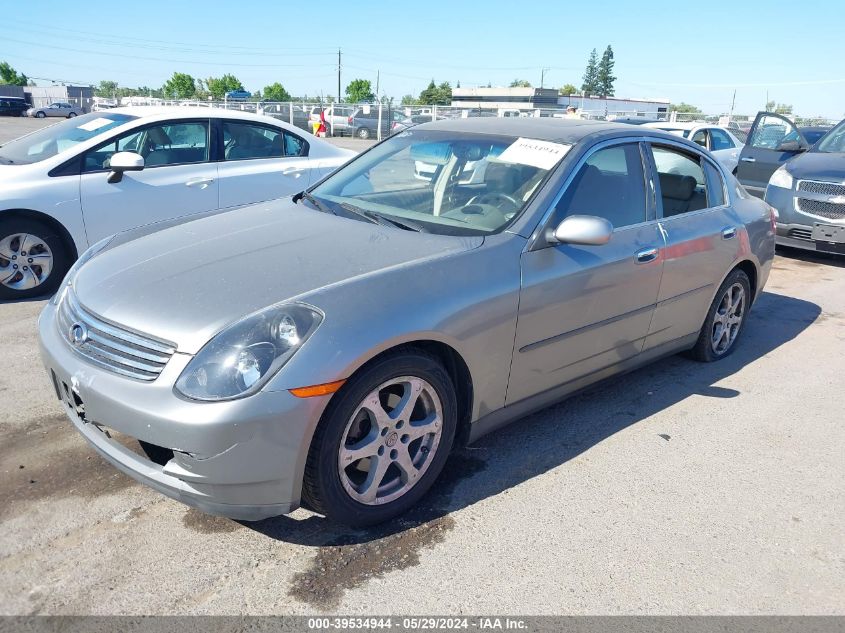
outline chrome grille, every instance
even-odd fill
[[[836,183],[818,181],[802,180],[798,182],[798,190],[804,192],[831,196],[840,195],[845,195],[845,185]]]
[[[57,324],[64,338],[75,351],[96,365],[118,374],[140,380],[151,381],[157,378],[177,348],[174,344],[131,331],[106,321],[83,308],[69,287],[59,306]],[[74,342],[74,328],[78,336]]]
[[[803,198],[797,198],[797,206],[799,211],[817,216],[836,220],[845,219],[845,204],[839,204],[816,200]]]

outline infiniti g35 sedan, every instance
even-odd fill
[[[114,109],[81,115],[0,146],[0,299],[20,299],[55,291],[77,254],[107,236],[133,227],[292,195],[320,179],[356,154],[312,137],[305,138],[300,130],[272,118],[240,112],[199,108],[164,108],[142,107]]]
[[[684,352],[701,361],[721,360],[737,347],[752,304],[767,280],[774,253],[774,214],[766,203],[750,196],[700,145],[659,131],[603,122],[532,119],[469,119],[422,124],[389,138],[294,198],[187,221],[146,235],[141,229],[96,243],[81,257],[39,319],[41,351],[51,382],[73,426],[112,465],[166,495],[207,512],[250,521],[284,513],[303,505],[343,523],[362,526],[387,520],[410,508],[434,484],[452,449],[595,382],[669,354]],[[415,161],[437,166],[430,180],[415,178]],[[466,178],[466,164],[483,171],[483,179]]]

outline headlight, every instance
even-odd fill
[[[51,300],[52,305],[58,305],[67,287],[71,285],[74,278],[82,266],[107,247],[111,243],[116,235],[112,235],[101,240],[91,246],[86,250],[82,254],[71,267],[66,274],[61,285]]]
[[[240,398],[256,392],[279,370],[310,336],[322,321],[322,315],[313,308],[300,304],[292,303],[274,306],[255,313],[229,326],[218,334],[200,350],[183,371],[175,385],[177,392],[191,399],[206,401],[216,401]]]
[[[790,173],[786,169],[786,165],[783,165],[774,172],[769,181],[769,185],[781,188],[792,189],[793,183],[793,179]]]

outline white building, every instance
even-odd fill
[[[659,98],[648,99],[642,98],[626,98],[571,95],[572,96],[560,96],[557,100],[558,105],[563,108],[574,106],[582,113],[602,117],[615,117],[619,116],[653,118],[662,119],[668,118],[668,111],[670,103],[669,99]]]

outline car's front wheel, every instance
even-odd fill
[[[46,114],[42,111],[40,111],[36,113],[36,117],[39,118],[45,118],[46,116]]]
[[[690,354],[696,361],[709,362],[718,360],[730,354],[734,349],[745,324],[751,301],[751,290],[750,281],[746,273],[736,268],[728,276],[719,288],[709,310],[695,346],[690,350]]]
[[[78,115],[74,112],[70,112],[67,118],[72,118],[77,116]]]
[[[43,223],[29,218],[11,218],[0,221],[0,299],[22,299],[42,295],[55,291],[62,279],[70,263],[70,257],[63,241],[56,231]]]
[[[341,523],[359,527],[383,522],[406,511],[419,501],[441,472],[452,446],[457,422],[457,409],[455,391],[447,372],[435,357],[421,350],[409,349],[379,359],[351,378],[328,406],[313,438],[308,457],[303,485],[303,500],[309,507]]]

